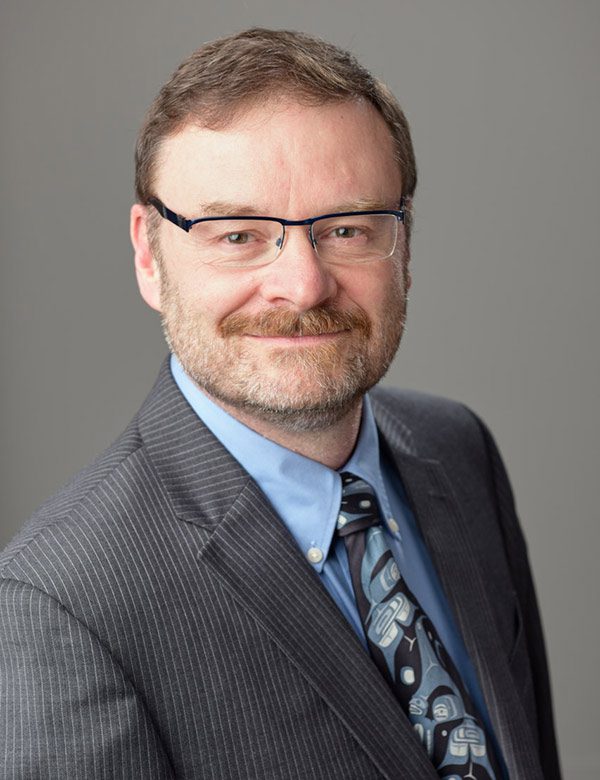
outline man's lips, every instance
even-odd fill
[[[279,345],[304,346],[323,343],[334,340],[350,333],[350,329],[342,329],[344,330],[329,331],[316,334],[297,335],[277,334],[264,334],[246,333],[241,335],[257,341],[266,342],[272,342]]]

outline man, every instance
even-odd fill
[[[137,201],[130,214],[138,286],[145,301],[160,313],[172,355],[139,413],[112,447],[39,511],[3,554],[1,591],[4,751],[2,777],[245,778],[559,778],[544,647],[527,557],[505,472],[489,433],[475,416],[459,404],[411,393],[371,390],[388,368],[401,339],[409,286],[409,242],[416,174],[408,125],[394,97],[347,53],[303,34],[255,29],[206,45],[184,62],[159,93],[140,132],[136,160]]]

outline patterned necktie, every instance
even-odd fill
[[[344,539],[358,609],[372,657],[395,693],[440,776],[446,780],[469,778],[476,780],[500,780],[501,776],[489,741],[459,676],[433,625],[402,578],[382,526],[376,497],[369,483],[345,471],[341,474],[343,490],[341,509],[337,526],[337,534]]]

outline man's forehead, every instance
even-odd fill
[[[184,191],[189,196],[181,207],[198,214],[258,213],[261,200],[284,199],[287,189],[323,190],[323,199],[337,210],[358,210],[362,201],[365,208],[389,208],[398,194],[399,176],[391,134],[381,115],[370,105],[356,101],[342,101],[319,106],[277,102],[252,108],[224,126],[209,128],[191,120],[163,141],[157,159],[155,174],[156,194],[166,201]]]

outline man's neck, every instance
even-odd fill
[[[362,406],[362,399],[358,399],[356,403],[339,421],[321,430],[292,430],[265,420],[250,413],[221,401],[208,393],[203,389],[204,393],[216,404],[242,423],[266,438],[303,456],[316,461],[332,469],[337,469],[347,462],[354,449],[360,429]]]

